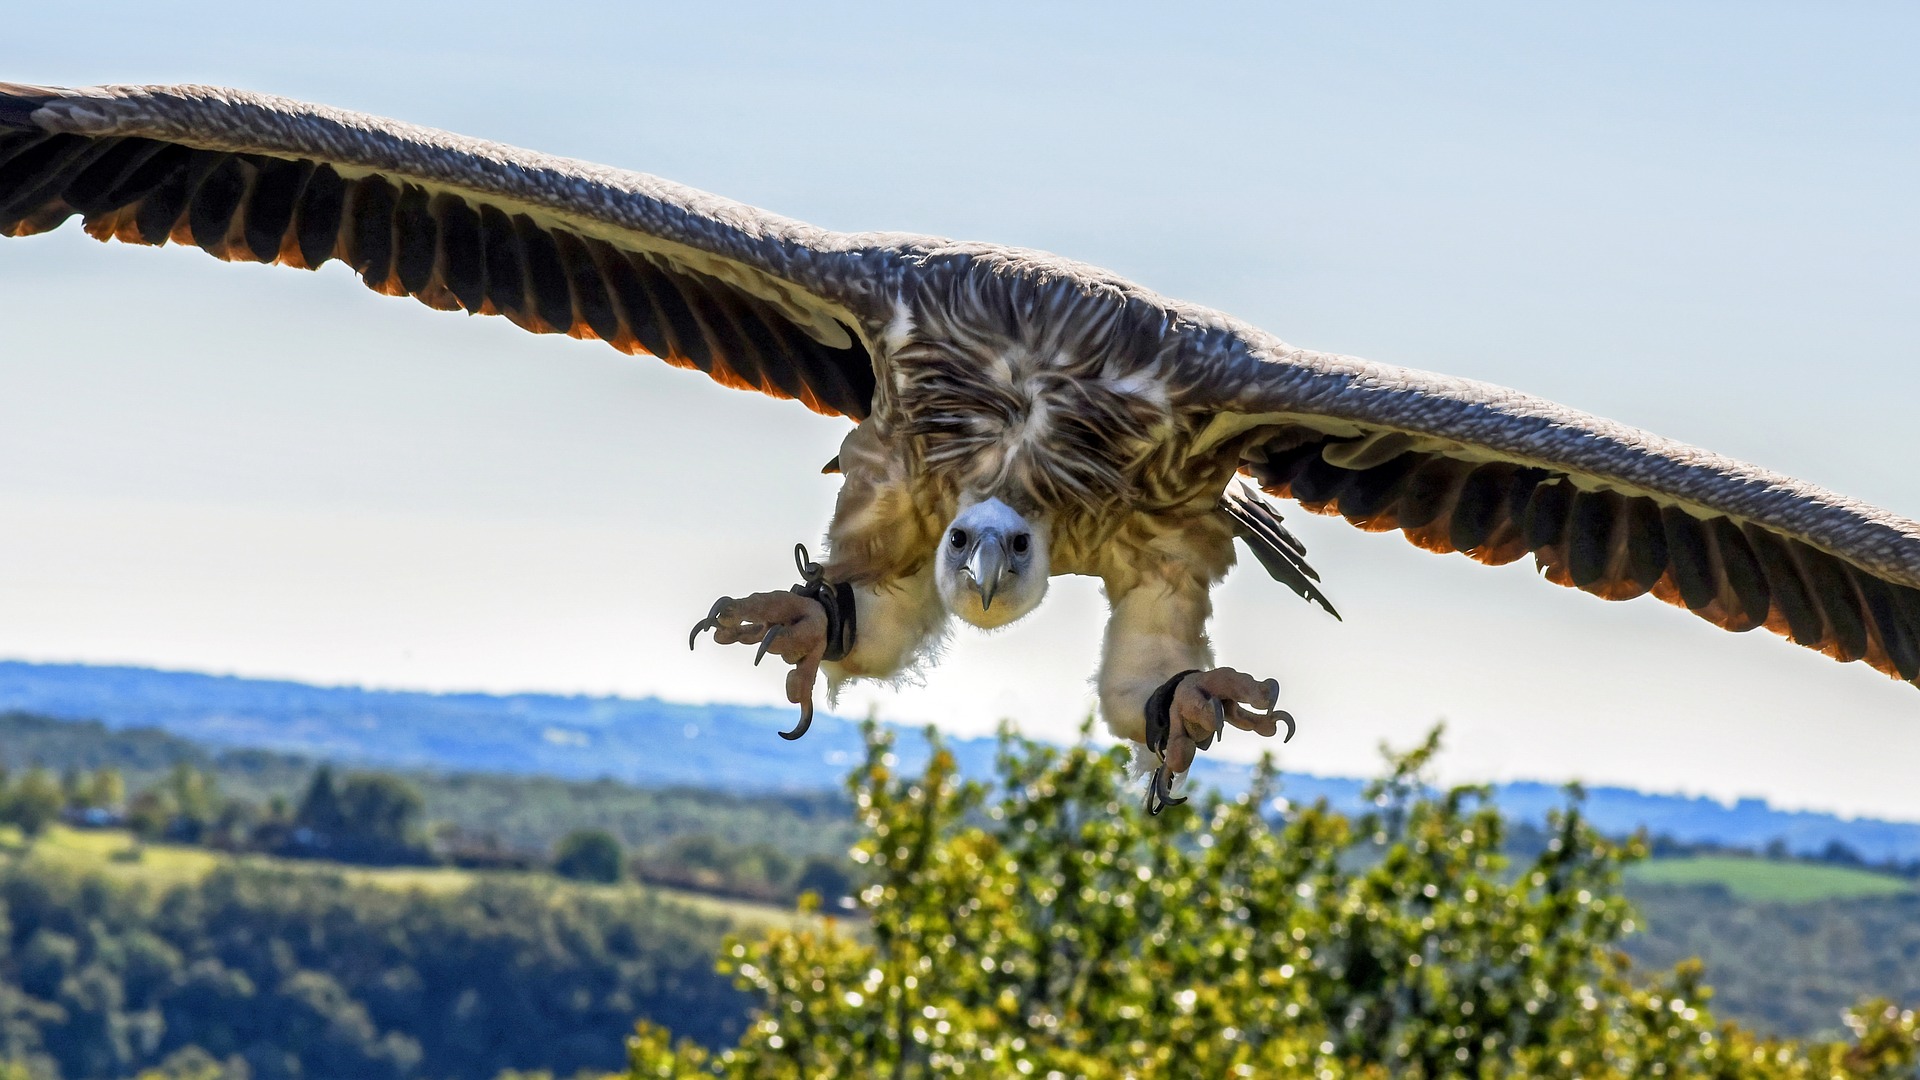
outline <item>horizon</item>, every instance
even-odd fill
[[[1920,216],[1907,179],[1920,171],[1920,85],[1904,52],[1920,13],[1889,4],[1812,12],[1783,5],[1620,6],[1602,13],[1485,3],[1441,12],[1273,6],[1191,18],[1142,6],[1090,21],[1071,9],[710,6],[700,11],[557,4],[530,24],[349,3],[319,26],[286,12],[205,1],[162,11],[75,4],[19,12],[0,52],[0,78],[39,83],[205,82],[282,94],[655,174],[834,229],[904,228],[1055,250],[1315,347],[1505,384],[1920,517],[1911,403],[1920,399]],[[70,224],[48,237],[0,241],[0,516],[0,655],[193,669],[428,692],[537,692],[779,704],[782,677],[736,648],[684,649],[685,633],[716,595],[790,583],[790,545],[823,532],[836,483],[812,472],[835,452],[843,424],[606,348],[374,297],[336,265],[317,273],[223,264],[198,252],[99,246]],[[1764,633],[1729,635],[1649,598],[1615,605],[1539,582],[1528,564],[1488,569],[1287,508],[1345,621],[1337,624],[1244,567],[1216,592],[1219,662],[1277,678],[1301,728],[1282,760],[1313,775],[1365,775],[1380,741],[1406,746],[1440,718],[1450,722],[1443,778],[1550,778],[1920,821],[1920,696],[1860,664],[1841,665]],[[921,686],[851,690],[835,710],[982,734],[1006,717],[1055,739],[1084,716],[1105,604],[1092,582],[1058,578],[1043,609],[1003,634],[959,633]],[[1236,738],[1218,752],[1238,761],[1264,745]]]
[[[0,670],[12,666],[130,672],[296,687],[318,691],[443,698],[478,698],[501,701],[519,698],[545,698],[560,701],[617,702],[628,704],[656,703],[677,708],[765,711],[777,718],[768,732],[786,726],[782,705],[718,701],[684,701],[654,695],[638,696],[540,691],[488,691],[465,689],[426,690],[359,684],[320,684],[297,679],[251,676],[237,673],[72,661],[31,661],[0,656]],[[1761,794],[1722,797],[1707,793],[1612,784],[1581,784],[1586,792],[1616,792],[1656,799],[1703,801],[1728,811],[1755,804],[1772,814],[1830,817],[1838,821],[1920,825],[1920,818],[1911,819],[1842,813],[1829,808],[1780,804]],[[1516,776],[1499,779],[1462,777],[1448,779],[1449,784],[1487,783],[1496,787],[1533,786],[1563,790],[1571,781],[1539,777]],[[1364,783],[1374,778],[1375,772],[1340,774],[1285,768],[1275,756],[1282,777],[1293,776],[1315,781]],[[111,730],[130,730],[144,725],[111,723],[103,717],[53,716],[54,720],[73,723],[100,722]],[[322,760],[333,760],[310,751],[263,748],[241,743],[215,745],[237,749],[264,749]],[[1056,746],[1068,746],[1078,742],[1051,731],[1026,735]],[[906,723],[875,717],[881,723],[907,733],[922,731],[928,725]],[[996,733],[942,734],[971,744],[996,738]],[[859,719],[824,709],[815,716],[856,725]],[[1118,744],[1097,722],[1090,733],[1096,742]],[[1246,762],[1202,759],[1203,764],[1241,766]],[[569,779],[559,774],[536,770],[524,774]],[[32,710],[0,706],[0,712],[14,711],[33,716]],[[1443,734],[1439,761],[1447,757],[1448,745]],[[1405,752],[1407,746],[1394,746],[1393,752]],[[149,728],[176,734],[165,727]]]

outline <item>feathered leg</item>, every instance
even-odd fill
[[[814,688],[820,671],[827,674],[831,690],[854,678],[889,679],[907,669],[939,639],[946,617],[927,554],[939,533],[930,533],[890,450],[871,426],[863,424],[848,436],[836,461],[845,478],[829,531],[830,553],[825,566],[814,565],[799,548],[800,585],[789,591],[758,593],[738,600],[724,596],[695,628],[692,638],[711,628],[718,643],[760,644],[756,665],[770,651],[795,667],[787,678],[788,699],[801,706],[801,723],[785,737],[798,739],[811,722]]]
[[[1279,687],[1275,680],[1261,681],[1230,668],[1216,668],[1204,629],[1211,612],[1208,578],[1173,560],[1145,571],[1107,580],[1111,608],[1098,680],[1102,714],[1111,732],[1141,744],[1155,757],[1146,804],[1151,812],[1181,800],[1171,795],[1174,780],[1189,769],[1196,753],[1207,748],[1228,725],[1266,736],[1274,735],[1283,723],[1292,734],[1293,722],[1285,713],[1274,712]]]
[[[866,678],[885,681],[907,671],[938,642],[944,632],[948,615],[935,588],[931,563],[918,573],[878,585],[854,588],[860,629],[853,648],[841,659],[825,666],[831,685],[836,688],[847,680]]]
[[[787,679],[788,699],[802,708],[800,724],[782,736],[792,740],[803,735],[811,724],[816,678],[824,669],[833,690],[852,678],[892,678],[913,664],[940,635],[946,618],[928,569],[920,574],[873,586],[831,586],[833,609],[798,588],[784,592],[762,592],[738,599],[723,596],[692,630],[688,643],[693,646],[702,632],[712,630],[717,644],[759,644],[755,665],[770,652],[795,667]],[[814,579],[818,580],[820,568],[814,565]]]

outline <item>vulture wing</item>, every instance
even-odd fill
[[[599,338],[620,349],[703,371],[722,384],[800,400],[815,411],[864,419],[871,407],[876,377],[861,328],[887,251],[649,176],[561,159],[350,112],[236,91],[195,86],[59,89],[0,84],[0,236],[46,232],[78,214],[93,237],[151,245],[187,243],[225,260],[279,263],[309,269],[340,259],[378,293],[411,296],[433,308],[503,315],[527,331]]]
[[[594,337],[827,413],[864,419],[874,407],[876,378],[870,340],[893,314],[891,290],[1012,280],[1010,315],[1075,324],[1066,336],[1136,373],[1152,370],[1175,406],[1201,425],[1195,454],[1232,453],[1264,490],[1371,530],[1400,529],[1417,545],[1498,565],[1532,553],[1547,579],[1613,600],[1650,593],[1736,632],[1764,626],[1842,661],[1862,660],[1904,681],[1920,681],[1920,524],[1776,474],[1499,387],[1299,349],[1215,313],[1164,300],[1091,268],[1028,252],[902,236],[834,234],[642,174],[623,172],[285,99],[203,87],[115,87],[67,90],[0,84],[0,235],[46,232],[77,214],[97,239],[195,245],[222,259],[281,263],[311,269],[338,258],[382,294],[410,295],[435,308],[504,315],[526,330]],[[1286,541],[1243,499],[1235,527],[1271,541],[1277,576],[1324,603]],[[966,289],[939,299],[967,307]]]
[[[1903,681],[1920,682],[1920,524],[1802,482],[1498,386],[1294,348],[1256,330],[1201,310],[1168,305],[1179,347],[1163,352],[1178,401],[1205,416],[1199,450],[1237,453],[1241,468],[1267,491],[1372,531],[1399,530],[1420,547],[1498,566],[1531,554],[1548,581],[1621,601],[1648,593],[1732,631],[1766,628],[1841,661],[1861,660]]]

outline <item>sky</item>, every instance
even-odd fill
[[[1920,83],[1910,65],[1920,12],[1896,5],[1197,5],[489,4],[328,6],[67,3],[10,12],[0,79],[53,84],[200,82],[274,92],[647,172],[840,230],[897,229],[1050,249],[1256,323],[1294,344],[1506,384],[1919,516]],[[71,226],[42,238],[0,241],[0,657],[144,665],[397,688],[649,695],[689,701],[781,702],[781,673],[734,648],[685,649],[686,631],[716,596],[788,585],[791,544],[823,535],[836,479],[819,475],[845,424],[606,348],[371,295],[336,264],[316,274],[219,262],[193,250],[104,247]],[[1528,562],[1493,569],[1293,511],[1343,623],[1243,568],[1216,590],[1219,662],[1278,679],[1301,732],[1280,754],[1285,769],[1357,775],[1444,720],[1447,779],[1565,779],[1920,819],[1920,694],[1859,665],[1840,665],[1764,633],[1729,635],[1649,598],[1613,605],[1538,581]],[[1094,582],[1059,578],[1040,612],[995,635],[963,629],[917,685],[849,690],[838,709],[977,735],[1009,717],[1037,736],[1070,739],[1086,715],[1105,604]],[[1245,758],[1261,748],[1242,737],[1213,752]]]

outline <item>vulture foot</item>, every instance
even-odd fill
[[[1151,777],[1145,805],[1150,815],[1186,800],[1172,795],[1174,779],[1188,771],[1196,754],[1209,748],[1231,726],[1271,738],[1283,724],[1286,730],[1285,742],[1295,734],[1295,722],[1289,713],[1276,709],[1279,687],[1276,680],[1261,681],[1228,667],[1180,674],[1154,694],[1147,704],[1147,747],[1160,757]]]
[[[721,597],[713,606],[708,616],[695,625],[688,641],[691,649],[701,632],[712,629],[717,644],[759,644],[754,661],[756,667],[769,652],[795,667],[788,675],[786,685],[788,700],[800,706],[802,718],[794,729],[780,734],[791,741],[805,734],[811,723],[813,712],[813,689],[828,645],[828,617],[825,607],[814,599],[791,592],[763,592],[739,599]]]

